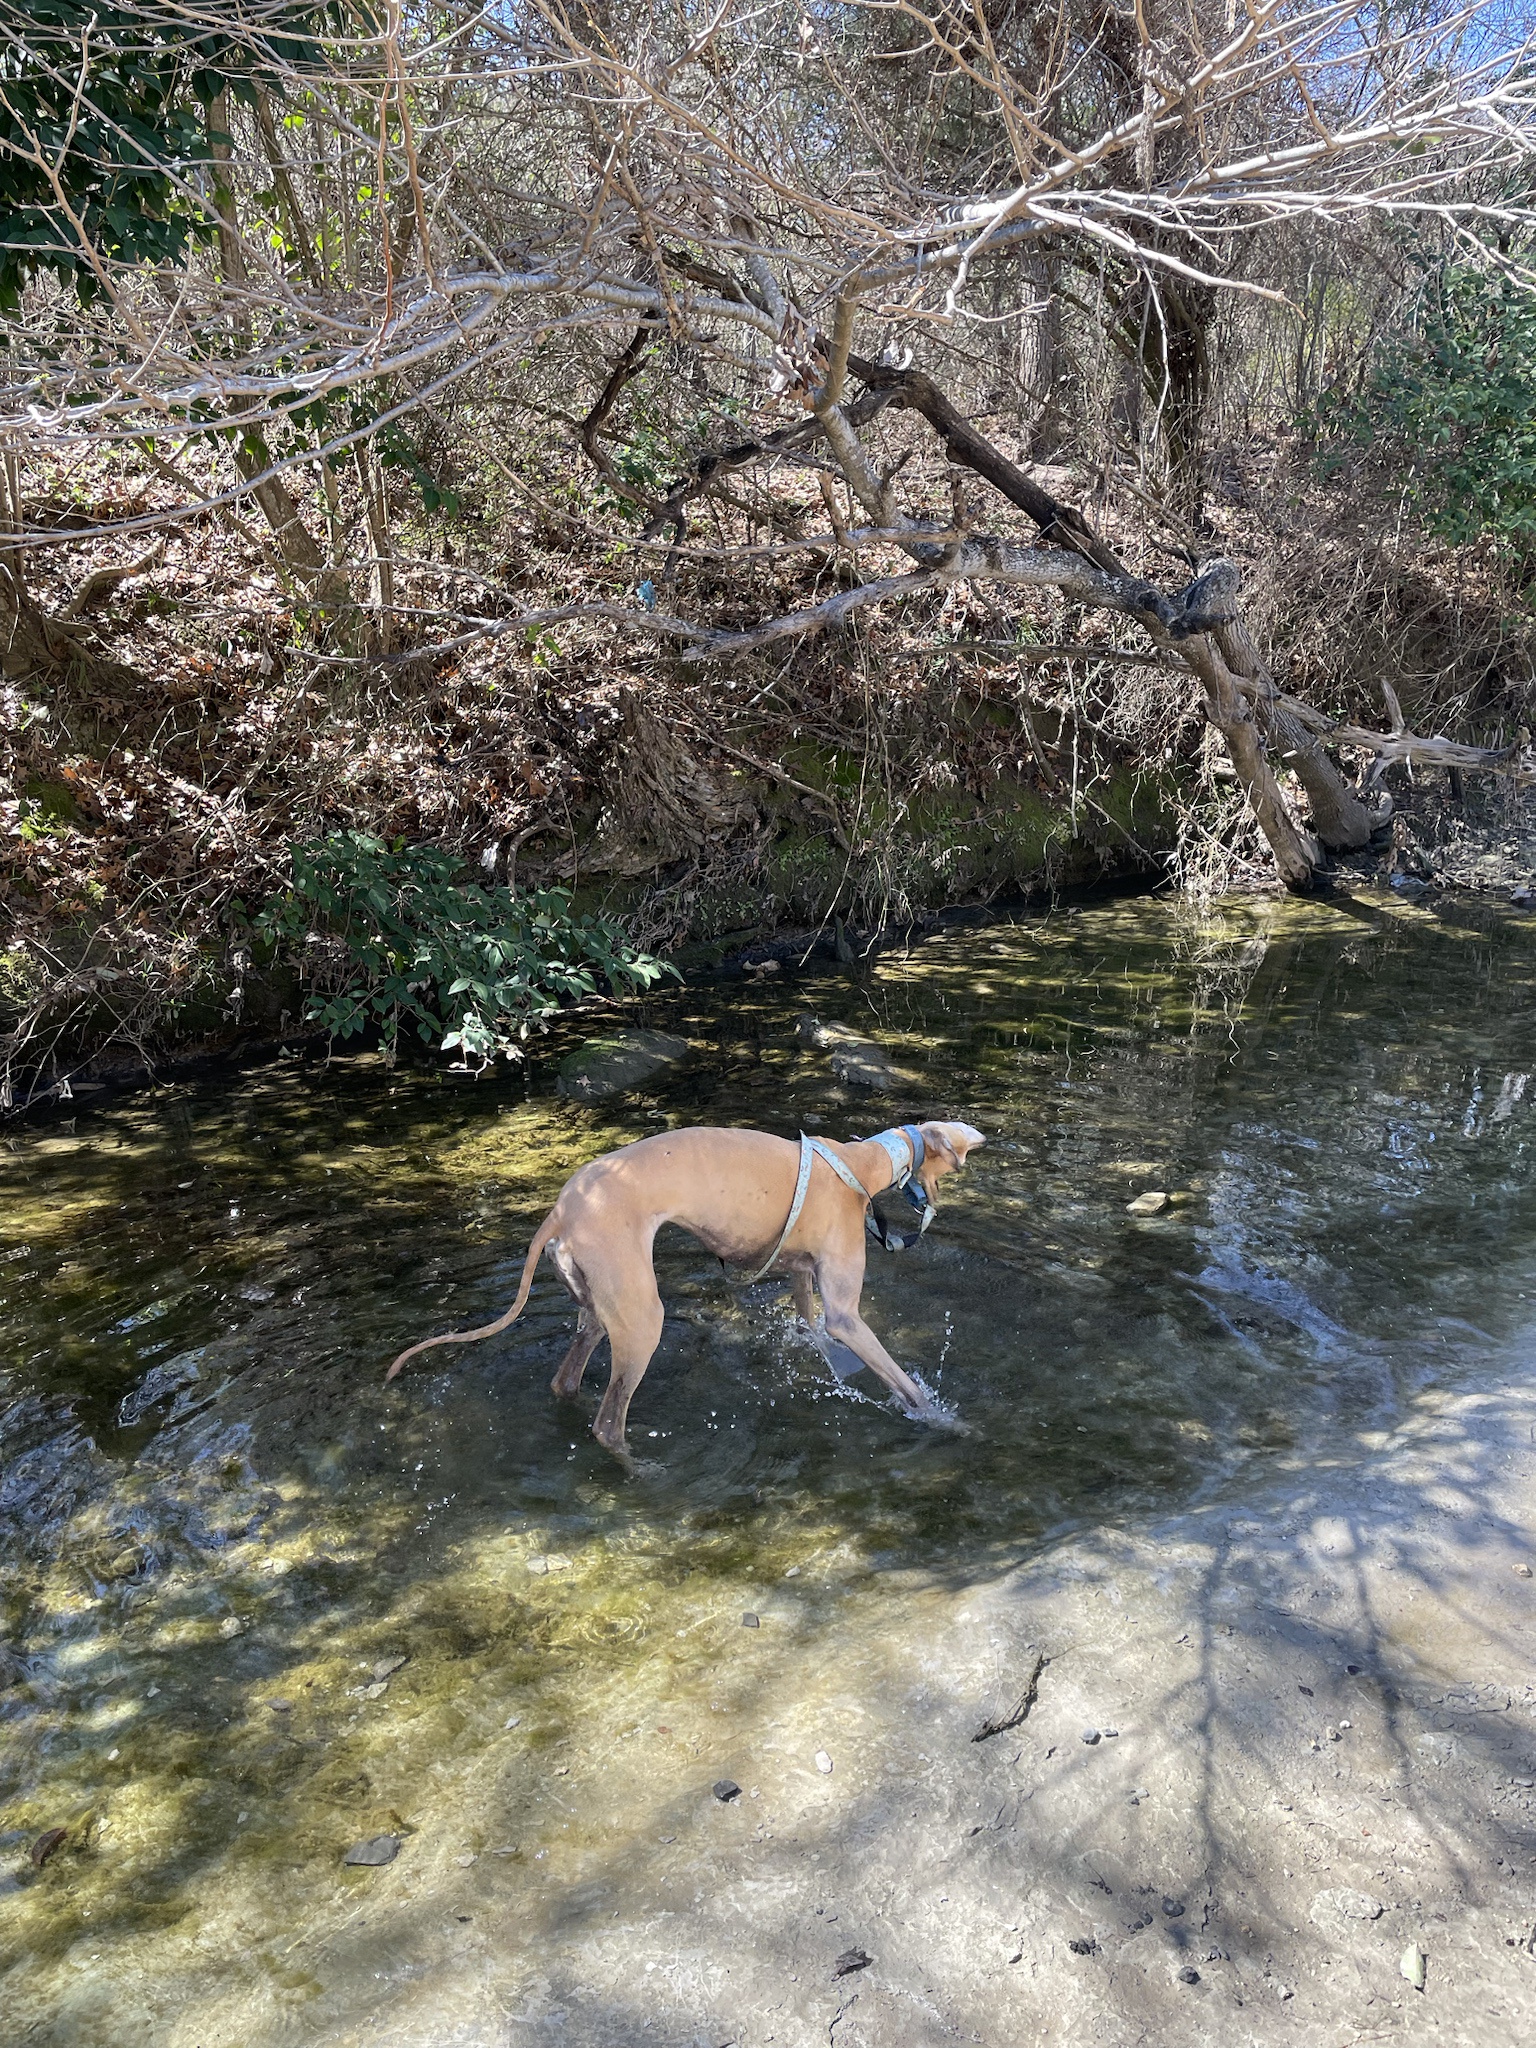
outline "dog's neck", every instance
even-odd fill
[[[848,1141],[840,1148],[846,1155],[848,1164],[872,1198],[907,1178],[917,1162],[909,1142],[898,1130],[894,1134],[900,1142],[895,1148],[888,1148],[882,1139],[890,1133],[863,1140]],[[908,1157],[905,1168],[898,1168],[895,1155],[905,1146]]]

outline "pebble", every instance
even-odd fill
[[[371,1668],[372,1678],[376,1681],[386,1680],[409,1661],[408,1653],[397,1653],[385,1657],[375,1662]]]
[[[517,1728],[520,1724],[522,1718],[518,1715],[512,1715],[506,1719],[503,1725],[505,1730],[511,1730]]]
[[[1084,1744],[1090,1746],[1097,1745],[1101,1739],[1101,1731],[1096,1728],[1090,1727],[1082,1730],[1081,1739]]]
[[[345,1853],[343,1860],[345,1865],[363,1867],[379,1867],[392,1862],[398,1854],[402,1841],[394,1834],[382,1834],[356,1843]]]
[[[872,1965],[873,1958],[860,1948],[855,1947],[847,1950],[838,1957],[833,1967],[833,1977],[837,1978],[866,1969]]]
[[[1164,1897],[1162,1901],[1162,1910],[1165,1916],[1175,1918],[1182,1916],[1185,1910],[1184,1904],[1179,1900],[1169,1897]]]
[[[741,1617],[741,1626],[755,1630],[760,1627],[760,1618],[755,1612],[744,1612]]]
[[[1166,1191],[1146,1191],[1134,1198],[1127,1206],[1127,1213],[1135,1216],[1152,1215],[1158,1213],[1169,1205],[1170,1197]]]
[[[1516,1576],[1528,1579],[1532,1577],[1532,1569],[1529,1565],[1521,1563],[1511,1567]]]
[[[462,1868],[471,1867],[477,1860],[475,1853],[466,1851],[461,1853],[455,1857],[455,1863]]]
[[[1425,1953],[1415,1944],[1409,1944],[1402,1954],[1399,1965],[1400,1974],[1415,1989],[1421,1991],[1425,1988],[1427,1959]]]
[[[268,1699],[265,1704],[272,1713],[280,1715],[289,1714],[292,1710],[292,1702],[285,1698]]]
[[[1105,1728],[1102,1732],[1106,1739],[1117,1739],[1120,1732],[1117,1728]]]
[[[823,1750],[817,1750],[814,1760],[817,1770],[823,1774],[830,1774],[834,1770],[833,1762],[829,1754]]]
[[[231,1640],[245,1633],[249,1624],[241,1618],[231,1615],[220,1622],[218,1632],[220,1637],[225,1640]]]
[[[1178,1981],[1187,1985],[1193,1985],[1200,1982],[1200,1972],[1193,1967],[1187,1966],[1177,1972]]]
[[[736,1782],[727,1778],[723,1778],[713,1783],[712,1790],[714,1798],[721,1803],[730,1803],[741,1796],[741,1788]]]
[[[29,1860],[35,1868],[41,1868],[66,1839],[68,1830],[60,1825],[44,1831],[32,1844],[29,1853]]]

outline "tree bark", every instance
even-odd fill
[[[351,596],[347,577],[330,562],[304,523],[295,500],[282,477],[270,477],[250,483],[251,493],[270,526],[284,564],[310,595],[326,606],[344,606]],[[265,443],[249,447],[243,442],[236,447],[235,466],[247,483],[271,465]]]
[[[1238,778],[1274,856],[1279,879],[1294,893],[1308,893],[1313,889],[1324,858],[1317,841],[1299,827],[1292,816],[1269,761],[1255,717],[1212,635],[1195,635],[1182,644],[1181,651],[1204,687],[1206,716],[1222,735]]]
[[[1247,629],[1238,620],[1215,635],[1222,655],[1236,679],[1252,683],[1257,717],[1265,741],[1296,773],[1308,795],[1314,830],[1322,845],[1333,851],[1354,851],[1367,844],[1375,827],[1375,819],[1322,746],[1320,739],[1287,709]]]

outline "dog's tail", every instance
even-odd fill
[[[477,1329],[442,1334],[411,1346],[394,1359],[385,1376],[386,1383],[398,1374],[406,1362],[421,1352],[438,1345],[482,1340],[500,1333],[516,1320],[525,1306],[539,1258],[549,1242],[557,1233],[558,1203],[544,1221],[530,1245],[516,1298],[508,1310],[496,1321]]]

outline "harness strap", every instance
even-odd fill
[[[764,1277],[777,1260],[803,1208],[814,1158],[819,1156],[829,1165],[842,1181],[860,1196],[862,1202],[867,1205],[871,1198],[868,1192],[848,1167],[820,1140],[802,1133],[800,1137],[800,1161],[794,1197],[784,1226],[773,1249],[764,1263],[744,1284],[750,1285]]]

